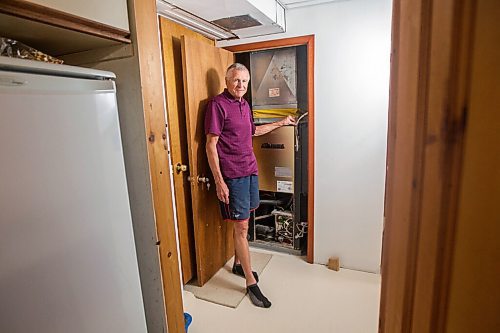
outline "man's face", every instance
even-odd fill
[[[244,70],[236,70],[234,69],[229,72],[230,76],[226,80],[226,85],[229,92],[235,99],[241,99],[246,92],[248,87],[249,75],[248,71]]]

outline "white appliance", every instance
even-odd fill
[[[0,57],[0,332],[17,333],[33,332],[42,333],[105,333],[147,332],[134,242],[119,126],[113,73],[67,66]]]

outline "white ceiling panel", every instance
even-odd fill
[[[286,32],[285,8],[275,0],[161,0],[157,0],[157,8],[159,14],[201,33],[216,39],[244,38]]]
[[[279,2],[283,4],[287,9],[291,9],[301,7],[311,6],[321,4],[332,2],[349,1],[347,0],[279,0]]]

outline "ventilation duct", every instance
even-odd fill
[[[233,0],[229,1],[213,0],[206,0],[202,1],[196,0],[157,0],[157,7],[158,14],[194,30],[204,35],[217,40],[252,37],[285,32],[286,28],[285,15],[285,9],[277,0]]]
[[[262,51],[252,52],[250,56],[250,60],[252,77],[251,83],[252,95],[252,103],[253,109],[297,109],[297,76],[296,53],[295,48],[285,48],[283,49],[275,49]]]

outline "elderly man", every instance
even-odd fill
[[[232,272],[246,279],[247,290],[252,303],[257,306],[267,308],[271,306],[271,302],[264,296],[257,285],[258,275],[252,271],[247,237],[250,212],[258,207],[259,203],[258,178],[258,170],[252,144],[252,135],[259,136],[267,133],[282,126],[294,124],[294,118],[289,116],[280,121],[255,127],[249,104],[243,97],[247,90],[250,77],[248,69],[242,64],[234,63],[227,69],[225,79],[227,89],[208,103],[205,118],[206,150],[210,167],[213,175],[217,194],[220,203],[222,215],[225,221],[234,223],[234,235],[235,257]]]

